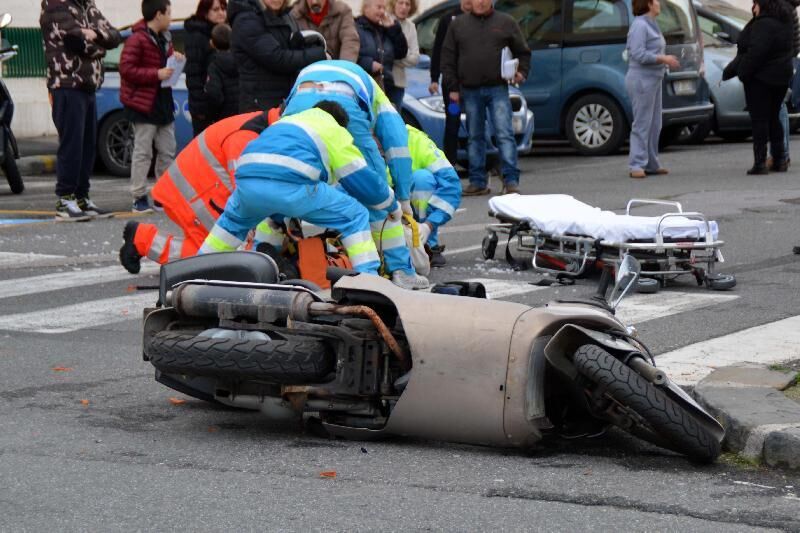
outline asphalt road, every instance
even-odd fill
[[[141,359],[140,307],[116,308],[103,303],[141,298],[134,285],[155,285],[156,275],[119,276],[114,269],[126,214],[110,220],[71,224],[44,220],[26,225],[0,225],[0,422],[0,530],[341,530],[510,530],[753,531],[762,528],[800,530],[800,475],[747,466],[727,457],[714,466],[702,467],[614,431],[594,441],[553,441],[530,453],[400,439],[368,443],[321,439],[303,431],[298,424],[274,423],[254,413],[224,409],[182,396],[152,381],[152,368]],[[719,223],[726,261],[720,271],[736,274],[739,285],[722,300],[685,277],[653,296],[656,307],[670,296],[690,302],[685,309],[648,315],[634,323],[655,354],[798,314],[800,264],[792,252],[800,219],[798,170],[762,177],[744,175],[751,161],[751,145],[710,143],[700,147],[676,147],[664,153],[662,162],[673,171],[668,177],[629,180],[624,157],[583,158],[560,146],[546,146],[522,161],[522,193],[567,193],[603,209],[623,210],[630,197],[681,201],[685,210],[700,211]],[[464,199],[461,210],[442,236],[448,250],[448,267],[434,272],[433,281],[494,278],[510,300],[537,305],[556,298],[593,292],[597,280],[582,280],[572,287],[534,287],[526,283],[543,278],[532,272],[514,272],[501,260],[483,261],[478,248],[488,219],[486,197]],[[0,218],[41,218],[53,209],[53,176],[26,177],[27,193],[14,197],[0,185]],[[92,197],[100,206],[128,210],[127,181],[102,176],[94,179]],[[42,316],[57,326],[26,327]],[[322,471],[336,471],[335,479],[319,477]],[[92,307],[107,309],[101,317],[91,314]],[[74,280],[72,287],[57,284],[62,279]],[[143,218],[163,222],[163,214]]]

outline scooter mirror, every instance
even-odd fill
[[[5,14],[0,15],[0,29],[4,28],[12,23],[12,15],[9,13],[3,13]]]
[[[616,278],[616,283],[611,293],[609,300],[609,307],[616,308],[632,287],[634,287],[640,275],[640,264],[633,256],[626,254],[617,269]]]

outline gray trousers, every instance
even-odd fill
[[[130,190],[134,200],[147,194],[148,190],[147,183],[147,177],[153,157],[153,148],[155,147],[156,154],[155,173],[158,179],[168,168],[175,158],[176,144],[174,122],[167,125],[158,125],[136,122],[134,126],[134,144],[132,156],[131,177]]]
[[[631,127],[630,140],[629,167],[631,171],[638,170],[644,170],[653,171],[661,167],[658,157],[658,150],[662,121],[662,75],[654,75],[634,70],[629,70],[625,79],[626,90],[631,101],[633,112],[633,123]]]

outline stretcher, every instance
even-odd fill
[[[679,202],[644,199],[630,199],[623,215],[593,207],[567,195],[527,195],[511,194],[492,198],[489,202],[489,214],[499,222],[487,225],[487,234],[482,241],[482,254],[485,259],[493,259],[501,234],[506,240],[506,260],[517,269],[532,268],[539,272],[553,274],[562,279],[583,277],[605,264],[618,265],[626,253],[640,261],[642,277],[639,287],[640,292],[655,292],[669,280],[682,275],[693,275],[698,284],[717,290],[731,289],[736,283],[735,276],[715,273],[716,264],[724,262],[721,249],[725,242],[719,239],[718,225],[698,212],[684,212]],[[631,210],[638,206],[660,206],[669,209],[659,216],[631,216]]]

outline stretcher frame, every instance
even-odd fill
[[[661,214],[658,221],[655,239],[648,241],[621,242],[598,239],[590,236],[566,234],[562,235],[545,233],[529,221],[511,219],[490,211],[489,216],[498,218],[499,222],[486,225],[487,235],[483,238],[482,251],[484,259],[492,259],[499,239],[498,235],[506,236],[508,246],[516,239],[516,250],[531,253],[530,266],[538,272],[556,275],[560,278],[576,278],[585,276],[591,268],[599,262],[613,264],[615,269],[626,254],[630,254],[640,262],[642,268],[641,277],[657,280],[662,287],[667,280],[682,275],[693,275],[699,285],[705,283],[708,288],[720,290],[732,288],[736,284],[734,276],[715,273],[716,264],[725,262],[721,250],[725,241],[714,239],[709,222],[701,212],[685,212],[679,202],[661,200],[633,198],[627,203],[625,215],[629,215],[634,206],[653,205],[668,206],[674,210]],[[668,226],[664,222],[678,217],[701,222],[706,233],[702,236],[695,226],[684,227]],[[673,239],[664,234],[668,230],[691,229],[699,233],[696,239],[685,238]],[[527,268],[527,264],[509,260],[515,268]],[[554,262],[563,264],[563,268],[552,268]],[[512,257],[507,250],[507,259]]]

